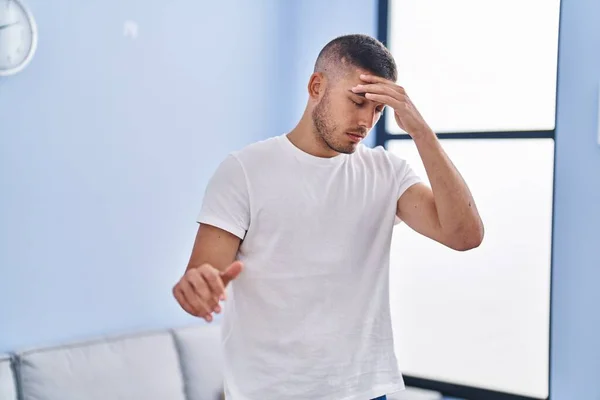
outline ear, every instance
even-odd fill
[[[320,100],[326,90],[327,81],[325,76],[322,73],[318,72],[312,74],[309,80],[308,87],[308,91],[309,97],[313,100]]]

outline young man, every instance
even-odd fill
[[[403,88],[396,84],[397,70],[391,54],[380,42],[366,35],[348,35],[334,39],[322,49],[308,84],[308,103],[303,117],[290,133],[267,139],[230,154],[220,165],[208,184],[198,220],[200,224],[187,270],[172,292],[184,311],[210,321],[224,304],[223,335],[226,399],[231,400],[370,400],[405,388],[394,353],[389,304],[388,272],[391,237],[394,224],[402,220],[417,232],[460,252],[480,245],[485,231],[470,191]],[[414,138],[432,187],[423,184],[405,161],[381,148],[370,149],[360,143],[379,119],[385,106],[393,110],[398,125]]]

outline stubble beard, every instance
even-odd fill
[[[316,136],[322,143],[330,149],[338,153],[351,154],[356,150],[356,146],[351,143],[345,144],[338,140],[336,140],[335,134],[338,129],[337,125],[329,118],[330,114],[330,105],[328,93],[327,91],[324,96],[318,104],[313,108],[312,117]]]

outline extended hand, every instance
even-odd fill
[[[196,268],[190,268],[173,288],[173,294],[182,308],[191,315],[203,318],[208,322],[212,321],[212,312],[220,313],[221,309],[218,302],[226,299],[225,287],[242,272],[242,263],[237,261],[228,266],[224,271],[220,271],[209,264],[204,264]]]
[[[433,133],[406,93],[404,88],[389,80],[377,76],[364,74],[360,76],[365,83],[356,86],[352,89],[354,93],[364,93],[366,98],[386,105],[390,107],[394,110],[395,118],[398,126],[414,138],[421,135]]]

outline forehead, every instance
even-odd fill
[[[335,85],[338,93],[342,95],[358,96],[364,98],[366,94],[362,93],[353,93],[352,88],[360,84],[367,84],[367,82],[363,81],[360,77],[361,74],[373,74],[369,71],[364,69],[353,67],[347,70],[340,76]],[[366,101],[371,102],[376,105],[382,105],[382,103],[377,102],[370,100]]]
[[[345,69],[341,76],[340,83],[343,85],[353,87],[361,83],[365,83],[360,77],[361,74],[373,74],[367,70],[354,67],[350,67]]]

